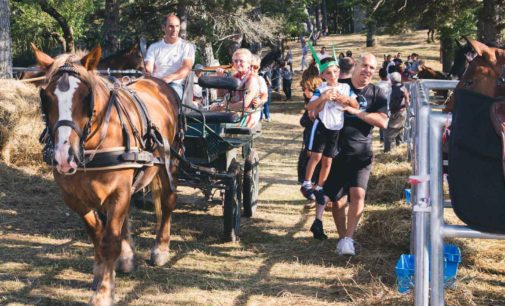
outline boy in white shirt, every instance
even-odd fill
[[[309,112],[314,112],[317,116],[312,128],[307,147],[311,154],[307,165],[305,179],[300,190],[304,196],[309,199],[315,199],[318,205],[316,205],[316,218],[311,228],[315,239],[326,239],[322,226],[322,218],[325,203],[324,194],[322,187],[326,181],[331,167],[332,159],[338,154],[338,143],[339,131],[343,127],[344,119],[343,107],[350,106],[357,109],[359,105],[355,95],[348,84],[338,83],[338,79],[340,71],[337,61],[333,58],[329,57],[321,61],[317,60],[321,76],[326,82],[322,83],[316,90],[310,101],[306,107]],[[321,160],[321,168],[318,180],[316,185],[312,186],[311,179],[317,165]],[[312,46],[309,46],[313,52]]]

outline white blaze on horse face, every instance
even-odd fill
[[[60,173],[66,173],[72,168],[77,168],[75,161],[68,162],[69,156],[69,151],[71,144],[69,139],[73,129],[68,126],[59,126],[57,136],[55,147],[55,160],[58,162],[57,169]],[[57,85],[54,93],[58,100],[59,117],[57,121],[66,120],[73,121],[72,114],[73,97],[80,82],[79,79],[69,75],[68,80],[69,85],[68,90],[62,91],[60,89]]]

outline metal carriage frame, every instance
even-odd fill
[[[200,189],[204,196],[205,200],[209,200],[215,191],[219,191],[223,207],[223,240],[228,241],[239,241],[240,225],[241,216],[252,217],[255,212],[257,206],[259,187],[259,158],[254,146],[255,139],[261,135],[261,121],[253,128],[237,126],[243,119],[255,112],[261,112],[261,107],[249,113],[245,108],[245,101],[242,101],[242,111],[235,113],[227,111],[231,94],[225,96],[224,100],[218,100],[227,104],[226,112],[210,112],[192,105],[193,95],[192,89],[195,74],[191,73],[186,80],[185,85],[186,89],[183,94],[179,119],[183,121],[184,131],[184,153],[179,157],[179,173],[178,177],[179,185]],[[203,99],[203,105],[208,106],[211,102],[209,91],[212,88],[221,88],[230,92],[240,90],[238,84],[229,83],[231,78],[208,77],[199,79],[199,84],[204,88],[209,89]]]

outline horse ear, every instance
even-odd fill
[[[473,39],[472,39],[465,36],[463,38],[466,40],[470,50],[469,50],[464,54],[467,58],[468,62],[470,62],[478,56],[485,56],[489,51],[489,47]]]
[[[97,45],[86,55],[81,59],[81,63],[86,70],[95,70],[101,58],[102,50],[100,45]]]
[[[45,71],[47,71],[54,62],[54,59],[50,56],[41,51],[32,43],[31,42],[31,47],[33,51],[37,62],[40,67]]]

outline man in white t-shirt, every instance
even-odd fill
[[[149,46],[145,60],[146,75],[156,77],[162,79],[172,87],[176,91],[180,98],[182,98],[183,92],[183,81],[190,72],[194,62],[195,56],[195,50],[194,45],[179,37],[180,27],[180,19],[174,15],[168,15],[163,18],[162,27],[165,34],[163,39]]]

